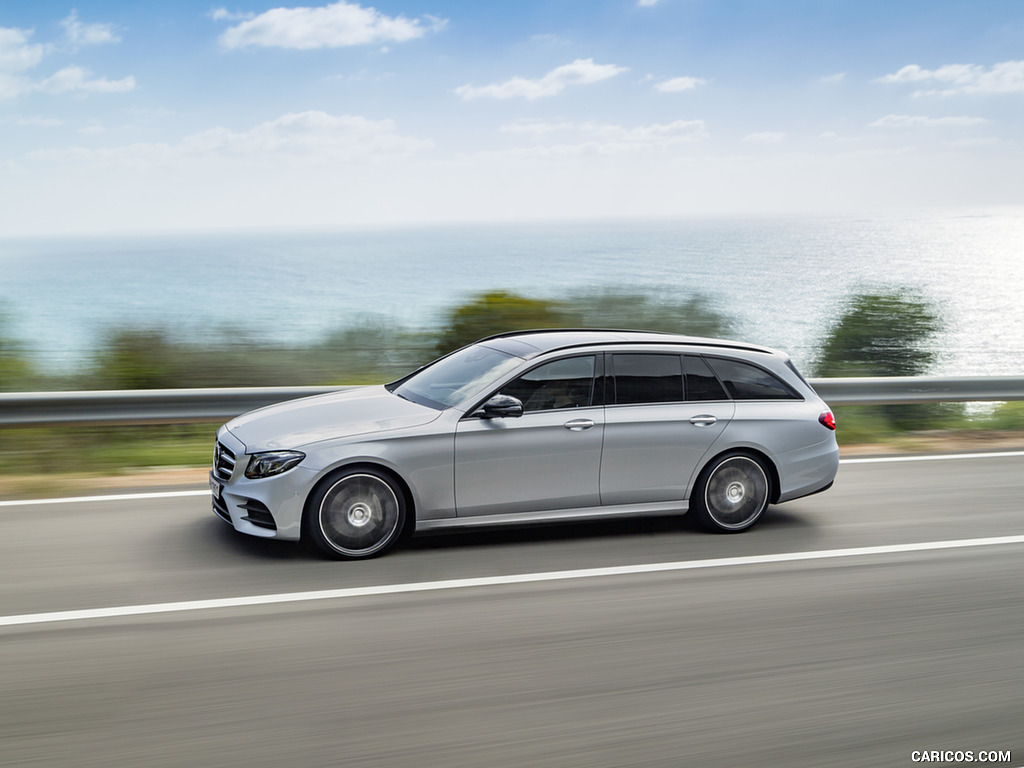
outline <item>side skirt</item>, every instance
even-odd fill
[[[685,514],[688,510],[688,501],[676,501],[639,504],[604,506],[559,510],[439,519],[416,521],[416,532],[456,528],[527,524],[555,523],[578,520],[590,520],[610,518],[663,516]]]

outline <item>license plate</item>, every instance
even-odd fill
[[[218,483],[212,478],[210,478],[210,487],[213,497],[219,499],[221,495],[222,490],[222,486]]]

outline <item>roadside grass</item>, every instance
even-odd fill
[[[216,427],[213,423],[118,427],[20,428],[0,430],[0,496],[31,495],[49,495],[58,487],[81,486],[85,480],[98,477],[124,478],[128,486],[133,475],[156,468],[202,467],[210,464]]]

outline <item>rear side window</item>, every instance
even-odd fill
[[[707,358],[708,363],[721,381],[732,398],[738,400],[793,399],[800,399],[798,395],[777,377],[756,366],[735,360],[720,358]]]
[[[691,401],[706,401],[725,400],[730,399],[724,388],[703,358],[687,354],[685,358],[685,378],[686,400]]]
[[[614,354],[613,360],[615,404],[630,404],[678,402],[683,400],[683,382],[681,357],[677,355],[659,354]]]

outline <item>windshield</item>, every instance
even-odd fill
[[[484,346],[477,345],[462,349],[434,363],[402,382],[396,387],[387,387],[396,394],[419,404],[441,409],[449,408],[479,392],[522,362],[521,358]]]

